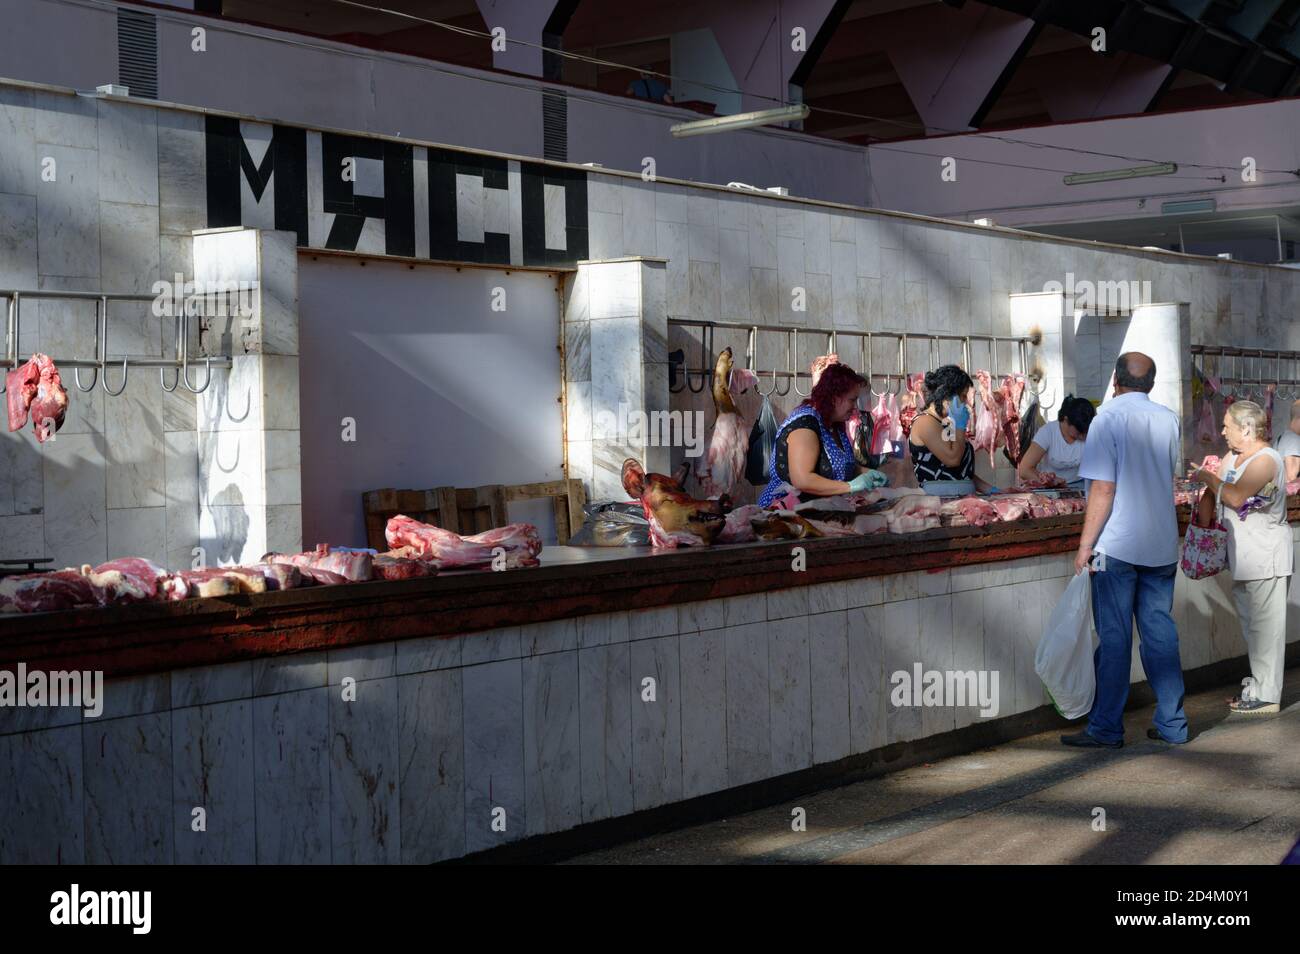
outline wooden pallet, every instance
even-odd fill
[[[427,490],[384,489],[365,492],[362,496],[368,546],[386,551],[385,529],[388,519],[399,514],[464,535],[470,535],[509,524],[508,504],[514,500],[551,499],[559,544],[564,546],[582,525],[584,518],[585,490],[580,479],[561,480],[515,485],[489,485],[473,488],[440,487]]]

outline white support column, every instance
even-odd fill
[[[669,411],[667,366],[666,259],[631,257],[578,263],[578,272],[568,278],[564,314],[566,443],[567,476],[585,481],[589,499],[626,499],[620,477],[623,460],[632,456],[650,471],[669,472],[671,448],[659,440],[660,435],[650,427],[654,413]]]
[[[251,287],[252,314],[215,320],[206,330],[204,345],[209,354],[228,351],[234,356],[231,370],[214,371],[210,387],[199,396],[197,413],[200,540],[208,564],[255,561],[268,551],[296,552],[302,548],[298,349],[298,303],[296,236],[290,232],[235,228],[195,232],[194,246],[195,281],[203,288]]]

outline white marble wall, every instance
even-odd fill
[[[894,708],[889,675],[914,667],[998,672],[1001,717],[1036,709],[1047,702],[1033,666],[1037,641],[1072,569],[1070,553],[778,590],[740,597],[553,621],[445,638],[425,638],[210,666],[108,682],[104,715],[95,721],[62,709],[0,709],[0,862],[426,863],[746,784],[969,725],[981,719],[976,708]],[[1245,655],[1225,576],[1193,583],[1178,575],[1174,609],[1185,670]],[[1300,599],[1293,595],[1288,640],[1300,639]],[[195,807],[206,808],[207,831],[192,830]],[[1135,640],[1132,679],[1143,680]],[[344,699],[344,681],[354,680],[355,696]]]
[[[190,231],[205,224],[204,159],[201,115],[0,85],[0,288],[148,294],[154,282],[178,272],[192,276]],[[57,565],[95,563],[114,556],[139,555],[169,565],[188,565],[198,534],[198,511],[193,488],[197,472],[194,396],[182,388],[169,395],[159,387],[156,372],[134,371],[121,397],[75,389],[70,368],[63,373],[70,400],[67,418],[54,440],[38,446],[29,427],[18,433],[0,433],[0,555],[52,557]],[[91,303],[30,300],[23,308],[21,356],[37,350],[62,358],[92,358],[95,345],[94,309]],[[110,353],[158,358],[173,348],[171,321],[151,317],[146,306],[112,305]],[[117,387],[121,372],[110,372],[112,386]]]

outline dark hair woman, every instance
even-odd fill
[[[1083,482],[1078,473],[1085,440],[1096,410],[1092,403],[1086,399],[1067,395],[1062,402],[1056,421],[1048,422],[1036,432],[1017,469],[1017,475],[1021,481],[1031,482],[1045,473],[1053,474],[1062,479],[1071,487],[1082,488]]]
[[[807,399],[792,412],[778,430],[770,463],[771,479],[759,498],[759,505],[764,507],[792,491],[802,499],[858,492],[886,484],[887,478],[875,469],[859,471],[844,424],[856,407],[858,398],[867,381],[847,365],[835,363],[823,368]]]
[[[967,440],[966,430],[970,415],[968,401],[973,382],[969,375],[957,365],[945,365],[927,373],[924,380],[926,407],[915,417],[909,437],[909,449],[917,481],[926,492],[945,496],[964,495],[976,492],[986,493],[993,488],[974,474],[974,450]]]

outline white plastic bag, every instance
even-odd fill
[[[1036,652],[1035,669],[1050,695],[1057,710],[1063,717],[1073,720],[1088,714],[1092,707],[1095,691],[1095,681],[1090,594],[1090,573],[1086,571],[1073,577],[1052,613]]]

